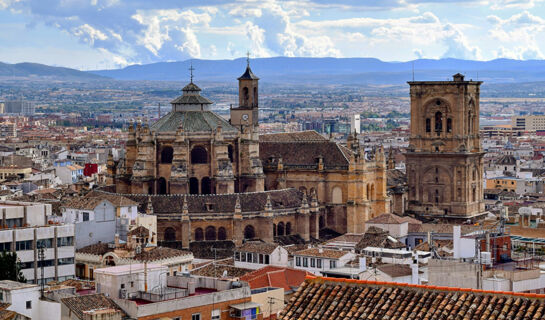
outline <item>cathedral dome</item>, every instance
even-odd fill
[[[189,111],[173,111],[169,113],[156,122],[151,127],[151,131],[156,132],[175,132],[179,127],[183,128],[184,132],[209,132],[207,133],[215,132],[220,125],[223,133],[239,133],[238,129],[232,126],[229,122],[211,111]]]

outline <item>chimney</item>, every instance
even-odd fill
[[[413,253],[412,262],[410,266],[411,270],[411,283],[414,284],[420,284],[419,277],[418,255],[418,254],[416,250]]]
[[[461,226],[457,225],[458,226],[453,226],[453,254],[455,259],[459,259],[460,258],[461,242]]]
[[[119,246],[119,234],[116,233],[114,237],[114,240],[115,248],[118,248]]]

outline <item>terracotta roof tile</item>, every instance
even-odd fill
[[[545,295],[512,293],[465,289],[369,281],[353,280],[342,280],[330,278],[308,278],[291,299],[280,315],[278,319],[334,319],[338,320],[361,319],[412,319],[416,320],[443,319],[485,320],[492,319],[545,319]]]
[[[273,243],[269,243],[257,241],[248,241],[242,245],[237,248],[236,251],[245,252],[259,253],[264,254],[272,254],[275,249],[278,248],[278,245]]]
[[[299,287],[304,281],[306,276],[312,274],[306,271],[286,267],[270,266],[265,267],[246,274],[239,279],[248,282],[252,289],[267,287],[271,287],[284,288],[285,291],[292,291],[294,287]]]
[[[121,308],[110,299],[102,294],[94,294],[92,295],[87,295],[70,297],[61,299],[61,302],[67,306],[79,319],[87,319],[86,314],[93,311],[105,310],[110,309],[114,312],[117,312],[124,316],[124,313]]]
[[[294,255],[302,256],[321,257],[323,258],[338,259],[342,257],[347,254],[348,254],[348,252],[339,250],[325,249],[315,248],[310,248],[295,252],[294,251]]]

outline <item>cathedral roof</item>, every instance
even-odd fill
[[[512,155],[504,155],[497,160],[496,164],[499,165],[516,165],[516,158]]]
[[[220,125],[223,132],[239,132],[238,129],[231,125],[228,121],[217,115],[211,111],[172,111],[160,119],[151,126],[151,130],[155,132],[174,132],[181,126],[185,132],[214,132]]]
[[[243,75],[242,75],[237,79],[240,80],[259,80],[259,78],[253,74],[253,73],[249,65],[248,65]]]
[[[282,157],[284,167],[316,166],[318,162],[317,159],[321,157],[325,168],[347,168],[349,164],[350,151],[334,142],[328,140],[322,141],[317,140],[288,142],[278,142],[266,141],[260,140],[260,158],[264,164],[275,164],[270,162]]]
[[[201,89],[197,85],[191,82],[185,86],[182,90],[183,94],[177,98],[172,101],[171,100],[171,104],[186,104],[193,105],[208,104],[212,104],[212,101],[206,98],[201,96],[200,93]]]

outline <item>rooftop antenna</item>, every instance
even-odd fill
[[[193,80],[193,71],[195,70],[192,64],[192,60],[191,59],[190,69],[189,67],[190,75],[190,81],[192,84]]]

